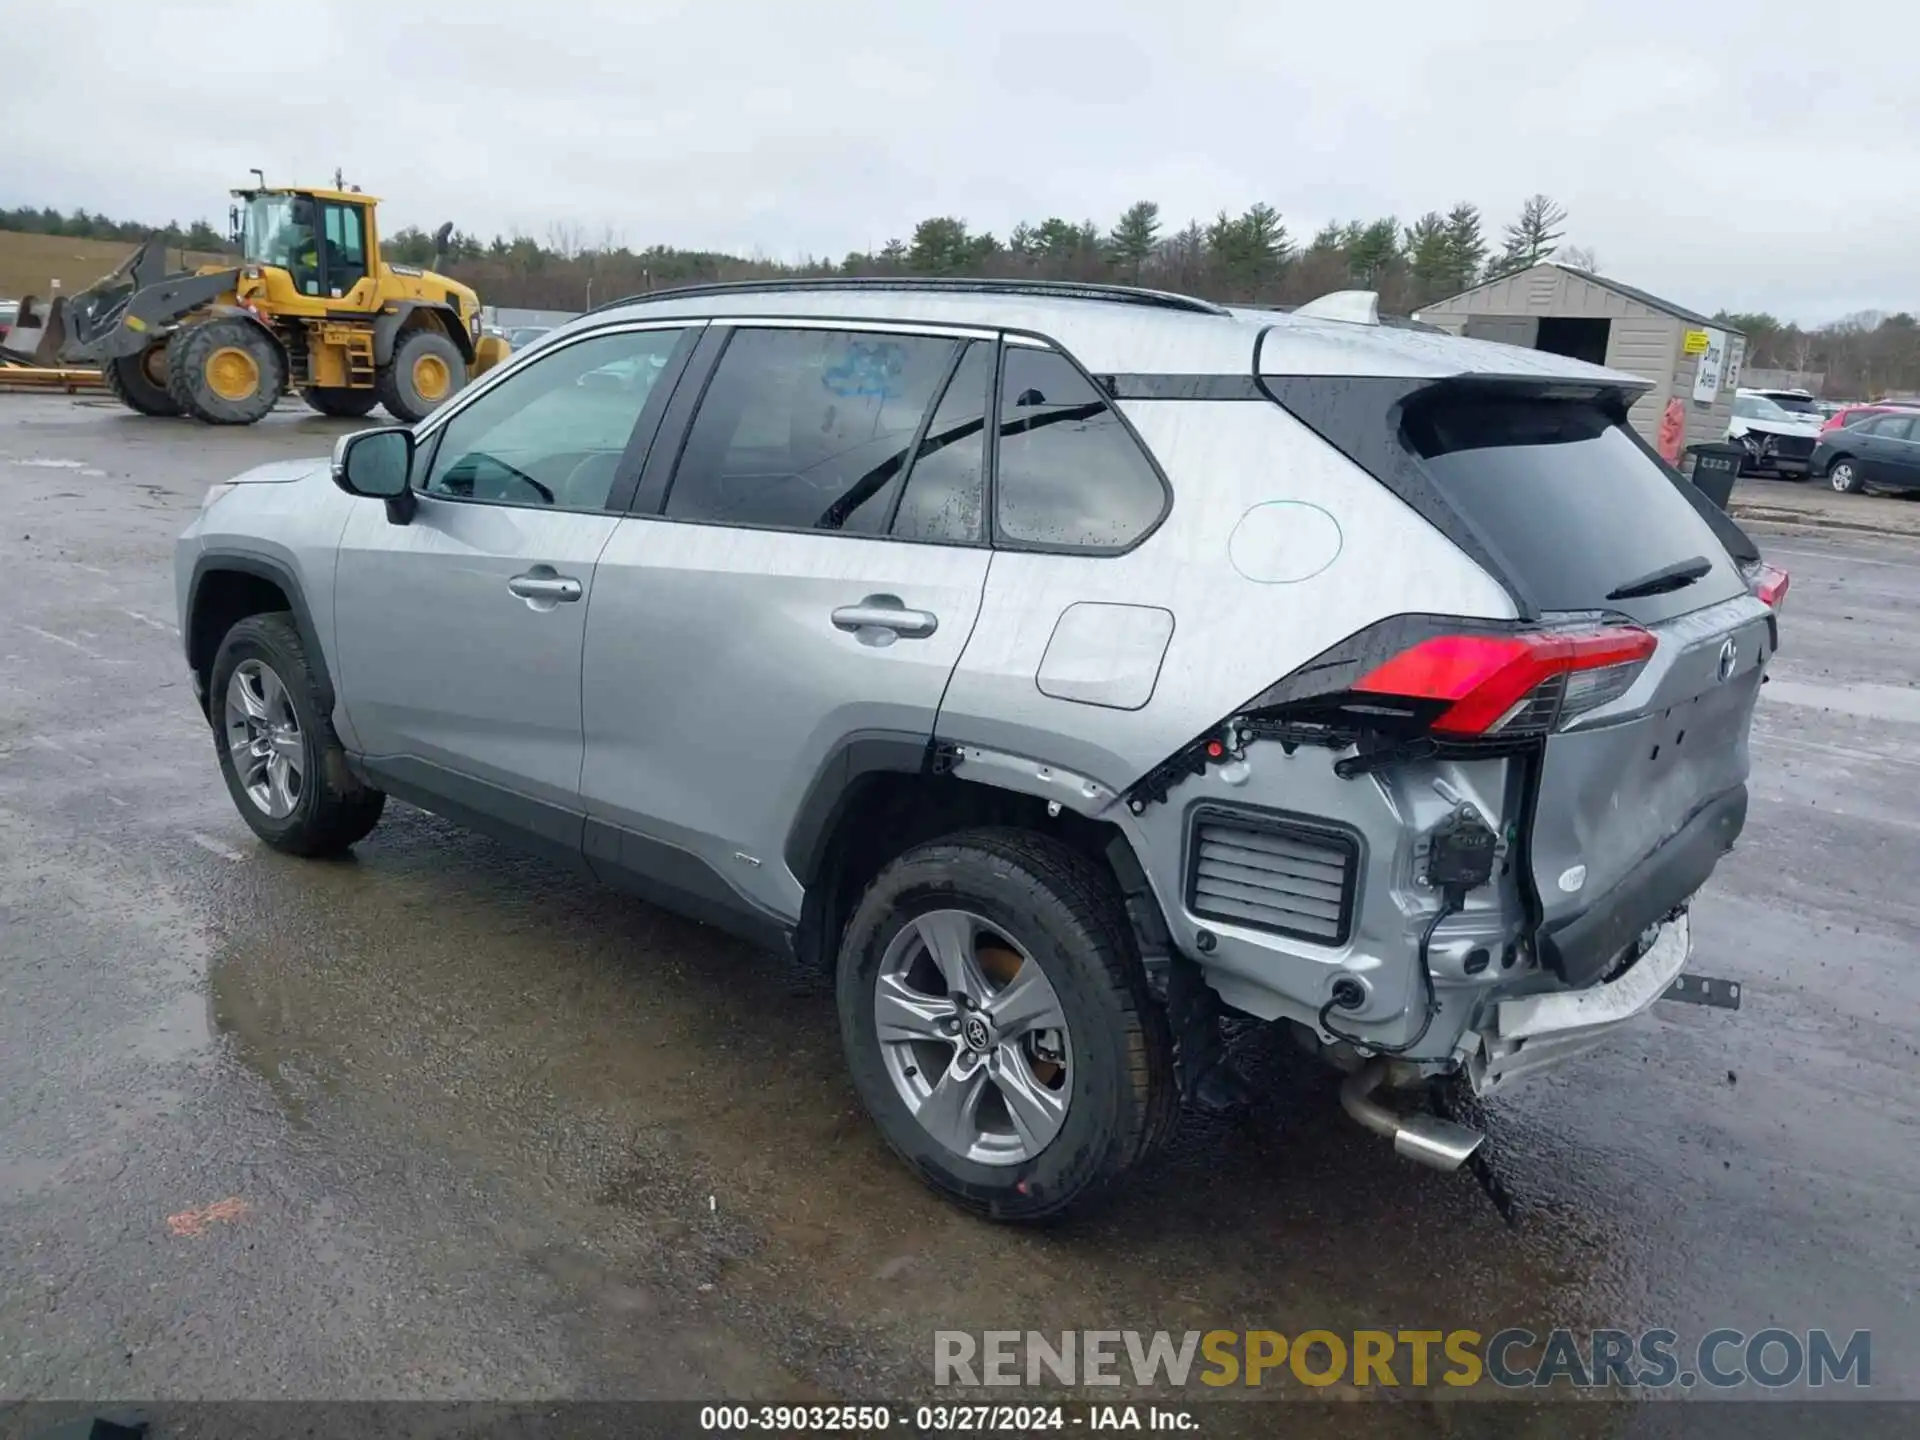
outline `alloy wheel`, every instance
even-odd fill
[[[1074,1066],[1066,1016],[1056,991],[1027,948],[970,910],[945,909],[921,914],[900,930],[881,959],[874,992],[876,1028],[885,1067],[899,1097],[931,1138],[952,1154],[982,1165],[1014,1165],[1036,1158],[1059,1133],[1070,1104]]]
[[[249,800],[268,817],[281,820],[292,814],[304,790],[306,756],[303,732],[286,686],[270,667],[258,659],[247,659],[235,668],[225,692],[224,723],[228,749],[234,769]]]

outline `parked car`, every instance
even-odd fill
[[[1726,441],[1742,445],[1747,453],[1741,463],[1741,474],[1769,471],[1785,475],[1805,476],[1824,421],[1817,404],[1805,392],[1743,389],[1736,391]]]
[[[513,328],[507,332],[507,339],[512,348],[517,351],[527,348],[543,337],[551,333],[554,327],[523,326]]]
[[[21,303],[14,300],[0,299],[0,339],[5,339],[18,317]]]
[[[1831,430],[1849,427],[1873,416],[1890,413],[1904,413],[1920,408],[1912,405],[1881,402],[1841,405],[1825,420],[1821,432],[1823,438]]]
[[[1920,491],[1920,410],[1888,410],[1846,427],[1823,434],[1811,460],[1815,474],[1824,475],[1834,491],[1841,493],[1860,493],[1866,490]]]
[[[294,855],[333,855],[372,831],[390,795],[462,820],[831,973],[851,1079],[883,1137],[939,1193],[1002,1220],[1041,1220],[1097,1196],[1166,1142],[1183,1100],[1212,1111],[1249,1103],[1219,1037],[1224,1012],[1283,1024],[1346,1076],[1341,1104],[1405,1156],[1448,1170],[1472,1155],[1481,1133],[1378,1095],[1447,1075],[1486,1095],[1599,1044],[1666,994],[1691,955],[1690,901],[1744,825],[1749,728],[1787,584],[1731,520],[1661,465],[1626,425],[1645,380],[1531,350],[1348,320],[1246,313],[1156,292],[1032,283],[807,281],[670,291],[581,318],[473,385],[416,427],[360,431],[325,460],[270,464],[216,485],[176,551],[185,657],[233,803],[263,842]]]

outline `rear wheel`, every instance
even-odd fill
[[[465,384],[468,372],[464,358],[455,343],[439,330],[422,328],[403,333],[398,339],[390,362],[378,373],[377,386],[380,402],[397,420],[412,424],[424,418]]]
[[[324,415],[341,418],[360,418],[370,413],[381,400],[378,394],[373,388],[357,389],[315,386],[301,390],[302,399],[314,410]]]
[[[1864,490],[1864,484],[1855,461],[1849,458],[1843,458],[1834,461],[1828,468],[1827,477],[1831,488],[1838,493],[1859,493]]]
[[[271,411],[286,387],[286,364],[276,343],[259,325],[243,318],[214,319],[176,332],[168,344],[166,359],[170,392],[186,413],[209,424],[234,425],[255,423]]]
[[[1027,831],[991,829],[966,832],[913,849],[887,867],[870,885],[846,931],[838,961],[837,996],[843,1042],[857,1091],[890,1146],[934,1189],[966,1208],[1006,1221],[1046,1221],[1095,1200],[1163,1140],[1177,1100],[1166,1017],[1150,999],[1121,899],[1109,876],[1073,849]]]
[[[144,415],[160,417],[179,416],[183,409],[168,389],[167,349],[164,343],[156,343],[137,355],[110,360],[102,368],[103,380],[108,390],[126,407]]]

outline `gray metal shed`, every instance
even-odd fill
[[[1657,444],[1662,418],[1671,399],[1680,399],[1685,417],[1684,445],[1721,440],[1727,431],[1745,349],[1745,335],[1705,316],[1606,277],[1547,261],[1421,308],[1414,318],[1457,334],[1543,350],[1601,364],[1646,378],[1652,386],[1631,409],[1629,421],[1649,443]]]

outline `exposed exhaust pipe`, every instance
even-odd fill
[[[1392,1141],[1397,1154],[1440,1171],[1456,1171],[1486,1139],[1481,1131],[1431,1115],[1402,1115],[1390,1110],[1371,1097],[1388,1073],[1389,1061],[1377,1057],[1351,1076],[1341,1085],[1340,1100],[1346,1113],[1364,1127]]]

